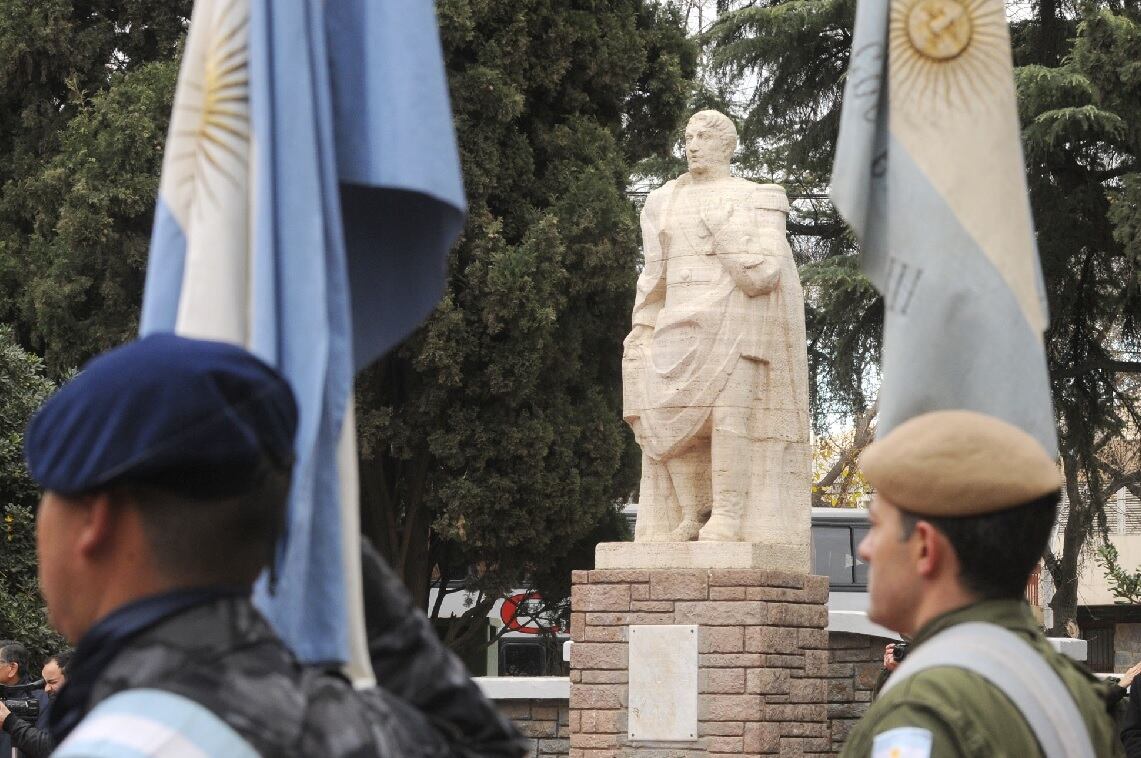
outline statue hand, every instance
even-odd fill
[[[734,282],[749,298],[771,293],[777,286],[780,278],[780,268],[772,261],[768,257],[756,255],[725,255],[722,259]]]

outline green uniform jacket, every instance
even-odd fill
[[[1026,720],[1004,694],[979,675],[957,667],[936,667],[916,673],[881,695],[851,732],[842,752],[843,757],[871,757],[875,736],[900,727],[917,727],[931,732],[931,757],[1030,758],[1043,755]],[[931,620],[916,635],[911,647],[913,651],[940,631],[966,622],[990,622],[1010,630],[1029,642],[1057,672],[1074,699],[1089,732],[1096,756],[1123,756],[1106,703],[1107,687],[1078,663],[1055,651],[1040,631],[1026,603],[1012,600],[987,600],[950,612]]]

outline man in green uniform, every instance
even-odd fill
[[[860,459],[860,468],[877,493],[870,510],[870,530],[858,548],[859,557],[869,564],[869,620],[914,638],[908,655],[848,738],[841,755],[880,758],[913,758],[963,756],[1022,758],[1059,755],[1121,755],[1104,699],[1106,688],[1080,665],[1054,650],[1042,634],[1023,597],[1028,576],[1044,550],[1055,519],[1060,492],[1057,466],[1030,435],[993,417],[966,411],[939,411],[912,418],[869,447]]]

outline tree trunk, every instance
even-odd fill
[[[1059,16],[1058,0],[1040,0],[1038,9],[1039,23],[1039,62],[1043,65],[1051,67],[1057,66],[1061,61],[1066,41],[1066,31],[1062,20]]]
[[[359,460],[360,478],[360,508],[362,533],[371,540],[401,578],[411,594],[416,606],[427,611],[433,564],[429,550],[431,520],[424,503],[426,477],[429,461],[427,454],[423,454],[410,461],[394,461],[384,456]],[[411,471],[405,483],[407,491],[402,498],[394,472],[400,469],[402,474]]]
[[[859,455],[875,436],[871,425],[878,413],[878,399],[858,415],[855,421],[851,444],[842,451],[834,465],[812,488],[812,507],[827,507],[823,493],[834,485],[846,469],[852,470]],[[846,494],[850,481],[850,477],[841,482],[841,498]]]
[[[1070,517],[1063,532],[1063,547],[1061,557],[1055,561],[1055,569],[1050,571],[1054,582],[1055,592],[1049,604],[1053,612],[1053,624],[1048,631],[1049,636],[1069,636],[1067,626],[1070,621],[1076,622],[1077,588],[1077,556],[1084,541],[1084,535],[1071,503]]]
[[[1076,623],[1076,615],[1079,555],[1092,523],[1092,504],[1088,497],[1083,497],[1078,485],[1078,465],[1073,457],[1064,455],[1065,484],[1069,507],[1068,519],[1063,532],[1062,556],[1056,557],[1049,550],[1045,561],[1055,586],[1055,594],[1049,604],[1053,612],[1053,624],[1047,633],[1051,636],[1069,636],[1067,624],[1072,621]]]

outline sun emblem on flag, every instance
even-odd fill
[[[997,0],[896,0],[892,3],[890,21],[889,94],[895,105],[936,116],[947,111],[963,112],[986,106],[996,87],[1002,85],[1010,69],[1008,40],[1003,5]]]
[[[191,28],[173,111],[167,157],[168,169],[174,179],[169,198],[176,210],[188,215],[195,203],[208,203],[216,207],[228,204],[234,191],[244,194],[249,150],[248,2],[242,0],[223,2],[205,2],[200,9],[202,23]]]

